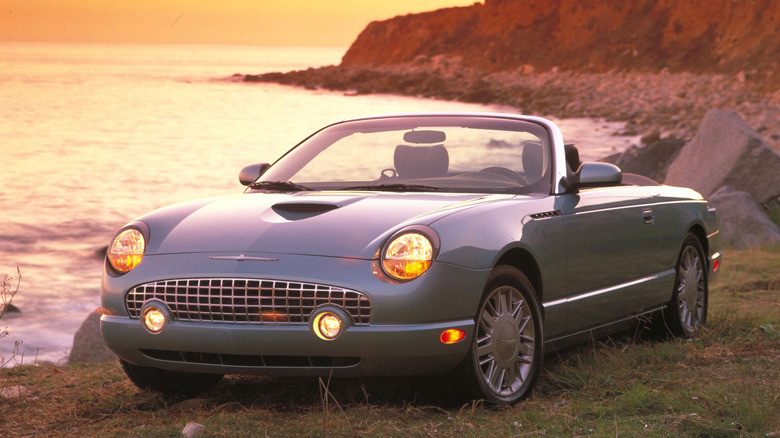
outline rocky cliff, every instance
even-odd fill
[[[520,0],[488,0],[468,7],[451,8],[420,14],[400,16],[384,21],[370,23],[353,44],[343,58],[342,66],[378,67],[411,62],[421,56],[431,57],[439,55],[462,58],[463,66],[488,73],[533,67],[537,72],[556,69],[595,73],[617,70],[656,72],[665,69],[674,72],[711,73],[739,73],[757,75],[774,84],[780,83],[780,37],[780,2],[772,0]]]
[[[247,81],[261,81],[335,90],[350,90],[351,94],[388,93],[511,106],[523,113],[549,116],[603,118],[628,122],[624,133],[659,135],[670,138],[691,138],[705,113],[712,107],[736,111],[777,150],[780,146],[780,2],[771,0],[487,0],[473,5],[402,16],[368,24],[344,56],[340,65],[302,71],[256,75],[237,75]]]

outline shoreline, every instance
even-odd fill
[[[734,75],[714,74],[673,73],[665,70],[657,73],[628,72],[582,73],[555,70],[537,73],[532,66],[525,66],[515,71],[486,74],[462,66],[460,58],[436,57],[419,57],[412,63],[378,68],[330,66],[282,73],[278,72],[255,75],[242,75],[245,82],[268,82],[314,89],[324,89],[354,94],[392,94],[506,106],[518,109],[521,113],[562,118],[598,118],[626,123],[626,130],[617,135],[642,135],[644,144],[664,139],[691,139],[695,134],[701,120],[708,110],[717,108],[737,112],[775,150],[780,151],[780,90],[765,91],[757,77],[742,73]]]

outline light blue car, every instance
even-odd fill
[[[128,376],[138,387],[169,393],[193,393],[213,385],[225,374],[328,376],[410,375],[455,372],[460,385],[476,397],[500,404],[517,401],[531,393],[548,347],[567,345],[634,325],[641,315],[662,315],[675,335],[694,336],[706,320],[708,285],[718,271],[720,239],[715,209],[692,189],[664,186],[605,163],[580,163],[574,146],[565,145],[558,127],[542,118],[500,114],[412,114],[369,117],[334,123],[314,133],[274,163],[249,165],[239,173],[246,193],[182,203],[153,211],[122,228],[109,246],[102,284],[102,334],[107,345],[118,355]]]

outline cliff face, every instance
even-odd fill
[[[343,57],[342,66],[379,67],[413,62],[419,56],[437,56],[461,57],[463,66],[486,72],[506,71],[531,66],[538,72],[554,68],[590,72],[617,70],[656,72],[665,68],[673,72],[714,73],[759,72],[775,79],[780,66],[780,2],[772,0],[487,0],[468,7],[451,8],[420,14],[401,16],[368,25]]]
[[[473,5],[399,17],[369,24],[343,57],[341,65],[303,71],[244,76],[244,81],[263,81],[334,90],[350,90],[359,94],[388,93],[509,106],[523,113],[563,117],[587,117],[626,121],[625,134],[653,134],[673,138],[691,138],[705,113],[714,107],[736,111],[776,149],[780,148],[780,0],[487,0]]]

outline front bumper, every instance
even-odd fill
[[[384,281],[372,272],[372,261],[296,255],[262,255],[279,260],[270,263],[230,262],[214,260],[203,254],[145,256],[143,264],[124,276],[104,275],[101,294],[104,313],[100,323],[104,341],[120,358],[137,365],[180,371],[224,373],[229,374],[340,376],[429,374],[448,370],[460,363],[468,351],[474,330],[474,320],[489,270],[473,270],[444,263],[436,263],[421,277],[413,281],[402,283]],[[360,292],[371,300],[372,315],[368,324],[349,324],[337,339],[326,341],[315,335],[310,322],[264,324],[173,320],[158,334],[149,333],[138,318],[129,317],[125,303],[126,292],[140,284],[166,279],[223,277],[270,279],[281,281],[302,281],[335,286]],[[466,333],[466,338],[454,344],[443,344],[439,338],[446,329],[460,329]]]
[[[411,325],[349,327],[334,341],[325,341],[317,337],[309,325],[252,326],[232,324],[198,323],[173,321],[159,335],[148,332],[137,319],[104,315],[101,319],[101,328],[106,344],[120,357],[133,364],[172,370],[234,374],[285,375],[325,375],[344,376],[379,375],[408,375],[434,373],[452,368],[460,362],[468,351],[474,324],[473,320]],[[462,329],[469,335],[457,344],[445,345],[439,339],[442,331],[453,328]]]

